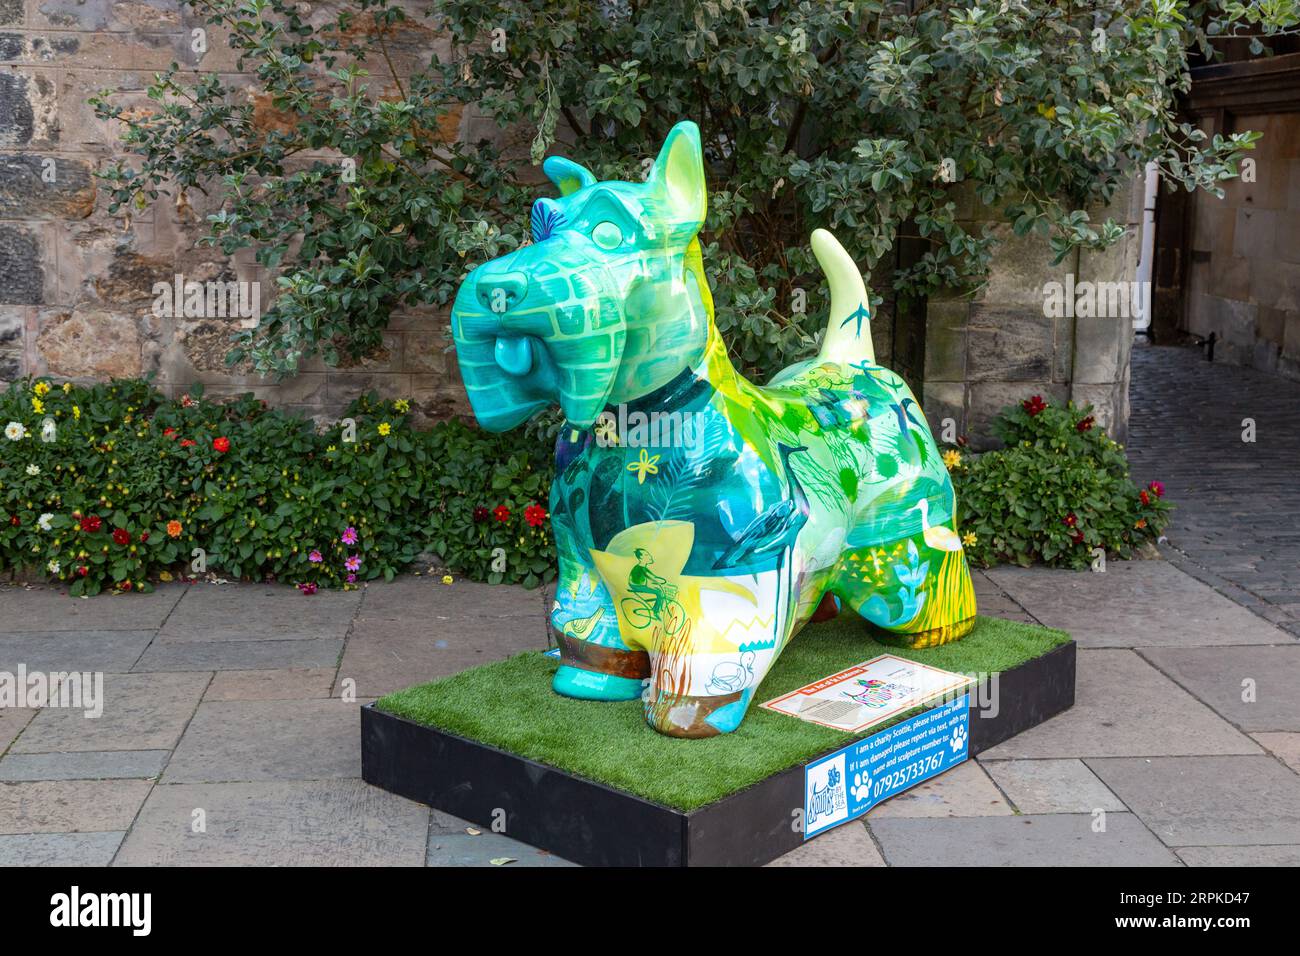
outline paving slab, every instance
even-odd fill
[[[80,709],[43,708],[11,748],[11,753],[40,753],[139,750],[170,750],[175,746],[194,711],[211,677],[205,674],[109,674],[104,676],[102,717],[88,719]]]
[[[1247,866],[1300,867],[1300,845],[1287,846],[1207,847],[1184,847],[1174,850],[1187,866],[1200,867],[1243,867]]]
[[[1283,733],[1263,732],[1250,734],[1258,743],[1288,766],[1295,772],[1300,773],[1300,733]]]
[[[305,595],[286,585],[274,584],[193,585],[178,604],[158,634],[162,642],[223,642],[343,639],[361,602],[361,590],[322,590],[313,595]]]
[[[429,820],[427,808],[355,780],[267,781],[237,783],[156,785],[119,852],[114,865],[231,866],[254,865],[309,866],[418,866],[424,864]],[[205,832],[194,832],[194,820],[202,819]]]
[[[1132,756],[1186,754],[1257,754],[1259,746],[1154,668],[1134,651],[1123,649],[1079,650],[1077,668],[1076,701],[1071,709],[980,754],[984,760],[1092,756]]]
[[[123,831],[85,833],[49,833],[0,835],[0,867],[69,866],[102,867],[109,865],[125,834]]]
[[[375,620],[358,617],[341,664],[334,693],[340,695],[352,680],[357,696],[378,696],[529,650],[542,651],[547,645],[544,616],[536,608],[529,616],[509,618],[468,618],[451,625],[417,617],[401,620]]]
[[[1165,648],[1145,650],[1142,654],[1164,673],[1237,726],[1248,731],[1300,731],[1300,644],[1291,643],[1287,646],[1267,647],[1258,646],[1219,648]]]
[[[1086,762],[1103,781],[1168,846],[1300,844],[1300,778],[1269,755],[1090,759]]]
[[[0,754],[4,753],[29,723],[38,711],[34,708],[5,707],[0,709]]]
[[[1014,811],[978,762],[968,760],[936,777],[921,783],[873,808],[867,815],[868,820],[892,817],[929,817],[1010,815]]]
[[[358,705],[331,698],[301,701],[227,701],[202,703],[186,729],[162,779],[164,783],[206,783],[267,780],[304,780],[360,776],[360,717]]]
[[[503,833],[492,832],[490,828],[478,826],[440,811],[431,810],[426,866],[434,867],[461,866],[483,867],[498,866],[521,867],[572,867],[578,865],[556,855],[513,839]],[[492,863],[492,860],[507,860],[511,862]],[[470,834],[471,829],[479,832]]]
[[[1108,561],[1106,573],[1080,572],[1042,568],[997,567],[985,573],[1045,626],[1067,630],[1082,647],[1191,646],[1283,643],[1292,640],[1276,627],[1164,561]]]
[[[0,781],[143,779],[154,779],[160,774],[170,755],[169,750],[141,750],[129,751],[28,754],[10,754],[0,759]]]
[[[149,780],[116,780],[94,781],[76,780],[0,783],[0,834],[63,832],[120,831],[128,829],[153,785]]]
[[[187,585],[175,583],[158,586],[153,592],[76,598],[68,596],[66,591],[45,587],[0,586],[0,607],[22,607],[22,613],[7,616],[0,627],[2,633],[59,631],[154,630],[159,628],[187,590]]]
[[[975,569],[972,573],[972,578],[978,611],[982,615],[1033,624],[1037,623],[1029,613],[1006,594],[999,585],[987,576],[987,572]]]
[[[154,642],[133,669],[137,672],[163,672],[237,670],[275,670],[289,668],[332,668],[337,665],[344,642],[336,637],[314,640],[179,642]]]
[[[494,617],[535,618],[543,621],[550,604],[544,589],[529,590],[517,585],[490,585],[457,577],[452,585],[443,585],[439,576],[403,576],[391,582],[370,582],[365,588],[358,619],[368,621],[401,621],[417,618],[424,620],[433,627],[440,623],[457,623],[461,621]]]
[[[0,633],[0,671],[15,673],[21,663],[28,672],[36,671],[129,672],[154,637],[154,630],[123,630],[55,631]],[[0,627],[8,627],[9,621],[4,621]]]
[[[981,760],[982,766],[1019,812],[1026,814],[1070,813],[1089,814],[1099,809],[1107,811],[1122,811],[1127,808],[1096,776],[1082,761],[1077,759]]]
[[[1091,814],[1059,814],[956,818],[883,818],[869,824],[889,866],[1178,866],[1180,861],[1130,813],[1107,813],[1104,832],[1094,832],[1095,819]]]
[[[332,667],[261,670],[231,670],[218,672],[204,695],[204,701],[239,700],[300,700],[329,697],[336,671]]]
[[[855,821],[837,827],[809,840],[796,849],[767,864],[773,867],[882,867],[886,865],[862,821]]]

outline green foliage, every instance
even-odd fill
[[[148,590],[161,575],[190,576],[198,548],[209,570],[229,577],[331,587],[394,575],[427,548],[442,556],[449,567],[477,579],[537,585],[553,577],[553,548],[544,511],[552,464],[545,449],[516,435],[489,435],[454,421],[417,432],[407,419],[407,402],[358,398],[340,421],[323,430],[247,396],[222,405],[202,399],[201,390],[169,401],[144,381],[123,380],[87,387],[28,380],[12,383],[0,402],[0,569],[36,568],[69,585],[72,594],[94,594],[106,589]],[[507,520],[474,520],[475,507],[509,509]]]
[[[720,326],[742,366],[763,376],[810,352],[823,325],[828,302],[806,243],[813,227],[829,226],[866,269],[889,271],[900,234],[920,239],[926,251],[894,274],[895,291],[903,298],[980,284],[999,234],[963,223],[958,200],[992,206],[1018,234],[1040,233],[1061,259],[1077,248],[1102,249],[1122,236],[1121,225],[1092,218],[1136,165],[1154,160],[1168,184],[1217,190],[1258,137],[1252,132],[1210,137],[1177,119],[1176,96],[1188,88],[1188,48],[1210,49],[1207,34],[1291,32],[1300,16],[1300,0],[1270,0],[1269,4],[1030,0],[982,5],[938,0],[913,7],[879,0],[613,3],[554,0],[439,0],[414,5],[451,43],[431,60],[429,33],[392,0],[352,0],[311,13],[291,0],[187,0],[224,32],[256,86],[172,67],[149,85],[155,115],[128,117],[109,92],[95,99],[97,115],[125,122],[124,142],[136,157],[106,170],[113,210],[142,208],[165,191],[212,190],[220,201],[207,238],[227,253],[249,247],[277,279],[278,295],[258,327],[242,332],[230,359],[249,358],[260,372],[286,373],[317,352],[330,364],[374,350],[394,308],[449,301],[469,264],[495,257],[525,241],[530,201],[549,192],[526,162],[500,153],[487,138],[463,143],[444,133],[470,104],[501,125],[531,137],[533,163],[553,147],[588,165],[599,177],[639,180],[672,123],[690,117],[701,126],[709,169],[710,211],[702,236]],[[400,66],[419,52],[426,58],[414,71]]]
[[[1027,566],[1035,562],[1078,569],[1089,566],[1094,547],[1128,559],[1141,543],[1155,540],[1166,526],[1171,505],[1163,499],[1163,486],[1154,481],[1141,490],[1131,481],[1124,449],[1093,424],[1092,407],[1050,406],[1036,396],[1004,410],[994,424],[994,431],[1007,447],[974,456],[950,448],[946,458],[957,452],[961,460],[950,469],[957,495],[959,531],[976,539],[965,547],[968,560],[985,567],[1005,561]]]

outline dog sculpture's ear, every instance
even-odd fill
[[[648,179],[648,184],[667,198],[674,222],[674,231],[679,229],[693,237],[697,233],[704,220],[707,206],[705,177],[699,129],[692,121],[682,121],[675,125],[669,133]]]
[[[560,192],[561,196],[565,196],[591,185],[597,181],[595,176],[584,167],[568,159],[557,156],[547,157],[543,164],[543,171]]]

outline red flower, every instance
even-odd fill
[[[543,525],[548,516],[546,509],[535,503],[529,505],[525,510],[524,515],[525,519],[530,526],[537,527]]]
[[[102,525],[101,517],[93,515],[87,515],[81,518],[80,525],[82,531],[90,533],[95,533],[99,531]]]
[[[1069,527],[1076,527],[1077,523],[1077,516],[1073,513],[1069,513],[1063,520],[1064,524]]]
[[[1085,432],[1091,429],[1095,423],[1095,416],[1090,415],[1076,423],[1076,428],[1080,433]]]
[[[174,437],[176,434],[176,429],[172,427],[168,427],[163,430],[163,435],[166,437]]]
[[[183,439],[180,443],[181,447],[190,447],[195,445],[197,443],[193,440],[187,439]]]
[[[1164,496],[1164,487],[1162,483],[1158,481],[1153,481],[1148,486],[1149,490],[1155,494],[1158,499]]]
[[[10,518],[10,524],[13,526],[18,526],[20,522],[19,518],[16,514],[12,514]]]
[[[112,533],[112,539],[116,544],[124,546],[129,544],[131,540],[129,532],[121,528],[116,528]]]
[[[88,575],[88,567],[84,565],[78,566],[77,572],[79,576],[84,577]]]
[[[318,588],[315,583],[305,582],[297,585],[298,589],[305,595],[313,595],[317,593]]]
[[[508,521],[511,515],[510,509],[503,505],[499,505],[493,509],[493,514],[498,521],[504,523]]]
[[[227,437],[221,436],[213,440],[212,446],[218,453],[226,453],[230,448],[230,442]]]
[[[139,542],[143,543],[147,542],[149,538],[149,532],[142,532],[139,536]]]
[[[1073,543],[1078,544],[1083,543],[1084,539],[1084,535],[1081,531],[1077,531],[1072,537]]]
[[[481,523],[487,521],[491,515],[491,512],[486,507],[478,506],[473,509],[473,520],[477,523]]]
[[[1040,395],[1035,395],[1022,402],[1022,408],[1031,416],[1035,416],[1043,411],[1047,406]]]
[[[128,591],[132,590],[132,583],[128,580],[124,580],[121,585],[121,590]]]
[[[1139,496],[1140,500],[1143,505],[1150,505],[1150,494],[1145,490],[1141,490]]]

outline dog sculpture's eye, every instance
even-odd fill
[[[596,225],[591,234],[593,242],[601,248],[610,251],[622,243],[623,237],[621,230],[614,222],[605,221]]]

